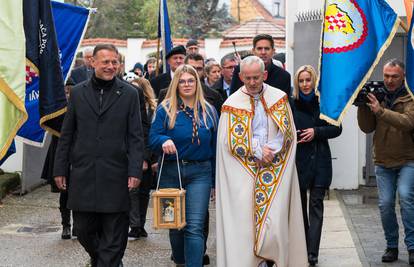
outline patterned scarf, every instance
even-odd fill
[[[201,142],[200,141],[198,133],[198,127],[194,117],[187,109],[184,104],[185,103],[181,103],[179,107],[180,107],[180,111],[181,109],[192,121],[192,143],[194,144],[195,139],[197,139],[197,143],[199,146]]]

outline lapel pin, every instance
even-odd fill
[[[121,93],[119,90],[115,92],[118,94],[119,96]]]

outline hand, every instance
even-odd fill
[[[148,169],[148,162],[147,161],[143,161],[143,171],[149,170]]]
[[[367,97],[368,97],[369,103],[367,103],[367,105],[374,114],[377,114],[382,108],[376,97],[371,93],[369,93]]]
[[[174,154],[176,153],[176,149],[175,145],[172,140],[169,140],[165,141],[162,145],[163,152],[167,154]]]
[[[128,189],[131,190],[134,188],[137,188],[139,185],[141,181],[136,177],[128,177]]]
[[[153,163],[151,166],[151,168],[154,175],[158,170],[158,163],[156,162],[157,163]]]
[[[216,196],[216,192],[215,188],[212,188],[211,190],[210,197],[210,201],[215,201]]]
[[[273,160],[275,155],[274,154],[272,150],[266,145],[265,144],[262,150],[262,162],[265,163],[271,163]]]
[[[54,176],[55,183],[59,190],[64,191],[68,190],[67,189],[66,181],[66,177],[64,176],[56,176],[55,178]]]
[[[314,128],[306,128],[308,129],[301,130],[300,137],[300,141],[299,139],[298,143],[304,143],[312,141],[314,138]]]

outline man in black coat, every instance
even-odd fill
[[[204,82],[204,59],[202,55],[198,54],[190,54],[185,57],[184,63],[192,66],[197,72],[199,76],[204,95],[207,102],[214,106],[219,114],[220,114],[223,102],[222,98],[218,92],[214,90],[209,88]],[[164,99],[167,92],[168,86],[160,91],[158,101],[159,105]]]
[[[273,87],[277,88],[285,92],[289,97],[291,90],[291,77],[289,73],[283,69],[273,64],[272,58],[275,51],[274,46],[274,41],[271,35],[264,34],[260,34],[255,36],[253,40],[253,47],[252,51],[254,55],[260,57],[264,61],[266,70],[268,74],[267,78],[264,82],[269,85]],[[240,70],[240,66],[237,66],[234,71],[234,72],[231,84],[231,94],[238,90],[238,89],[244,85],[239,76]]]
[[[237,66],[237,61],[234,55],[232,54],[228,54],[221,59],[220,63],[222,70],[222,76],[211,88],[219,93],[224,101],[227,99],[230,94],[230,87],[235,67]]]
[[[168,63],[170,67],[170,71],[166,73],[164,73],[150,80],[151,85],[157,98],[159,97],[159,93],[162,89],[167,88],[168,88],[172,79],[174,73],[177,68],[184,63],[184,59],[186,55],[186,51],[185,47],[181,45],[182,46],[177,46],[171,49],[171,50],[166,56],[167,63]]]
[[[117,69],[119,65],[118,52],[115,46],[106,44],[96,46],[93,53],[92,64],[94,71],[92,78],[76,86],[72,90],[56,153],[54,169],[55,182],[59,189],[67,190],[66,178],[70,168],[70,176],[68,208],[73,209],[74,225],[77,232],[79,241],[91,257],[91,266],[122,266],[122,259],[127,244],[129,201],[129,189],[138,187],[142,175],[143,141],[139,102],[137,90],[116,78]]]
[[[76,68],[71,71],[70,76],[71,79],[75,85],[87,80],[88,80],[92,77],[93,73],[93,69],[91,65],[91,59],[93,55],[93,50],[91,49],[85,49],[83,52],[83,60],[84,64],[81,66]]]

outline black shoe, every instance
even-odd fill
[[[208,254],[205,254],[203,257],[203,266],[206,265],[210,265],[210,260]]]
[[[409,253],[409,264],[410,266],[414,266],[414,250],[410,250],[408,251]]]
[[[309,254],[308,257],[308,262],[310,266],[315,266],[318,262],[318,257],[313,254]]]
[[[385,251],[385,252],[382,257],[382,262],[393,262],[398,260],[398,248],[387,248]]]
[[[61,239],[71,239],[71,227],[69,226],[64,226],[62,230]]]
[[[140,237],[140,228],[138,227],[131,227],[131,229],[129,233],[128,232],[128,237],[135,238],[136,238],[136,239]]]
[[[140,229],[140,237],[146,237],[144,238],[148,237],[148,233],[146,231],[144,227],[140,227],[139,231]]]

